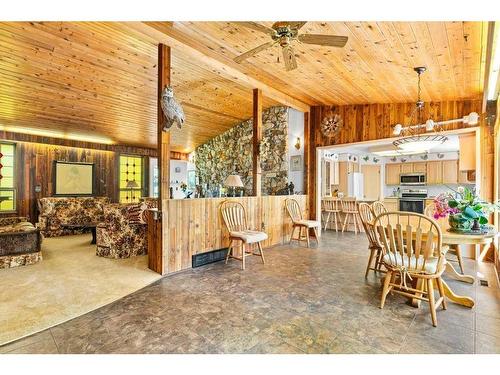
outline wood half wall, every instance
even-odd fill
[[[316,169],[316,151],[318,147],[345,144],[389,138],[394,137],[392,133],[394,125],[398,123],[406,125],[410,123],[411,114],[416,103],[391,103],[387,104],[368,104],[337,106],[317,106],[311,107],[310,120],[310,139],[311,145],[309,153],[309,161],[308,170],[311,180],[309,207],[311,217],[315,217],[315,187],[317,182]],[[483,130],[481,150],[485,159],[490,161],[485,162],[481,172],[484,188],[485,198],[491,197],[493,176],[492,163],[492,134],[482,113],[482,100],[461,100],[434,102],[426,103],[423,115],[424,119],[431,118],[435,121],[439,121],[460,118],[474,111],[481,115],[480,125]],[[339,114],[343,121],[343,126],[335,137],[325,137],[321,130],[321,122],[325,115],[330,110],[334,113]],[[466,127],[461,123],[454,123],[446,127],[447,131]]]
[[[167,221],[167,231],[163,233],[163,242],[164,246],[163,257],[163,274],[176,272],[192,267],[192,255],[219,249],[227,248],[229,244],[228,233],[224,226],[220,211],[220,205],[227,199],[242,203],[247,212],[247,218],[250,229],[266,232],[269,238],[263,244],[264,248],[282,244],[288,241],[291,231],[291,222],[285,210],[285,200],[290,196],[263,196],[259,197],[225,198],[190,199],[178,200],[163,200],[162,207],[162,218]],[[304,217],[308,216],[307,207],[307,195],[293,195],[303,210]]]

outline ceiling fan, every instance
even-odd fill
[[[297,41],[302,43],[336,47],[344,47],[348,39],[346,36],[311,34],[300,34],[299,30],[307,23],[298,21],[283,21],[274,23],[271,28],[260,24],[256,22],[234,22],[237,24],[266,34],[270,36],[272,40],[246,52],[234,58],[235,62],[240,63],[244,60],[260,52],[277,44],[281,45],[285,66],[287,71],[297,68],[297,63],[291,43]]]

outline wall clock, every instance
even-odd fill
[[[329,111],[325,116],[322,121],[321,124],[321,130],[324,136],[331,137],[336,136],[342,127],[343,123],[342,118],[337,114],[332,113],[334,112]]]

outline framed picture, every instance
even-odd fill
[[[70,162],[54,161],[54,196],[90,196],[94,195],[94,163],[80,163]]]
[[[303,170],[303,166],[302,157],[301,155],[290,156],[290,170],[296,172],[301,171]]]

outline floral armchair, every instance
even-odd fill
[[[73,234],[77,231],[63,227],[64,224],[80,224],[92,222],[101,222],[103,219],[103,206],[110,203],[109,197],[49,197],[39,199],[38,203],[39,213],[39,218],[37,226],[45,237],[51,237]]]
[[[32,264],[36,263],[42,259],[41,250],[41,245],[42,237],[39,230],[35,227],[23,217],[11,217],[7,218],[0,218],[0,269]]]
[[[109,204],[104,206],[104,220],[96,227],[97,244],[96,255],[111,258],[127,258],[134,256],[147,254],[148,243],[147,242],[147,226],[145,218],[146,211],[151,208],[149,204],[143,202],[135,204]]]

